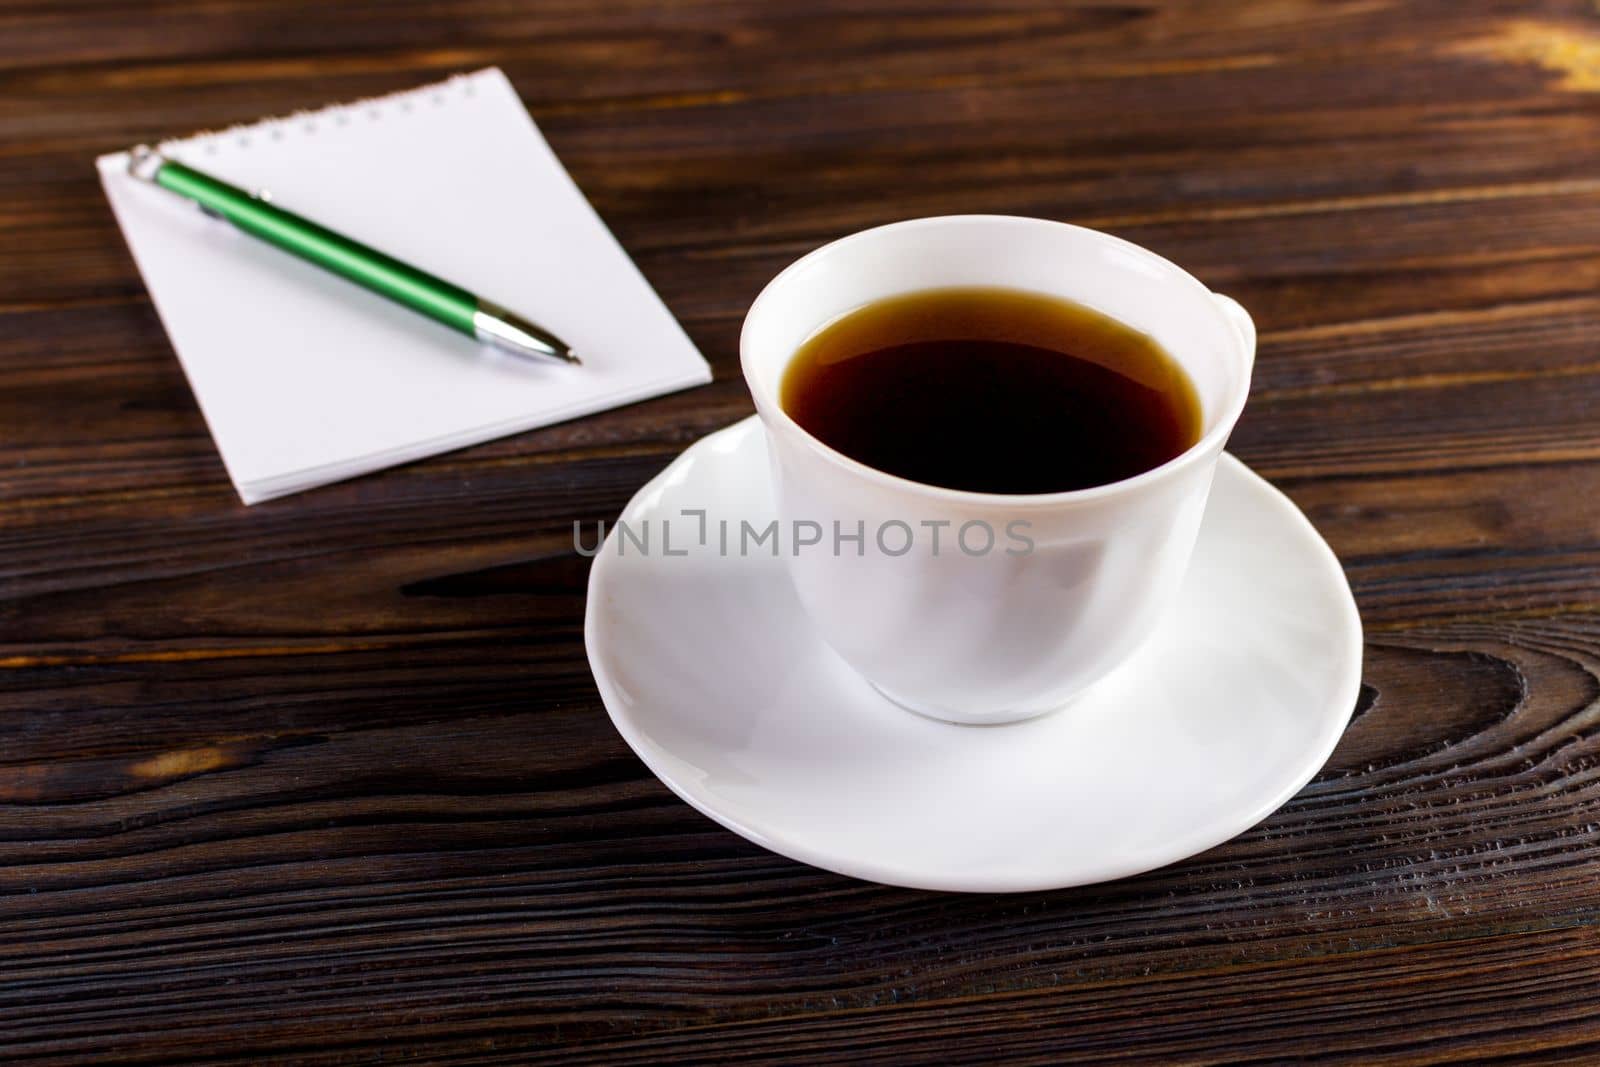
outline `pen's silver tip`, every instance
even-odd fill
[[[569,350],[564,354],[564,359],[571,364],[576,365],[581,365],[582,361],[577,355]]]
[[[473,319],[474,332],[478,339],[526,358],[537,359],[552,359],[571,364],[577,364],[581,362],[559,338],[509,310],[480,298]]]

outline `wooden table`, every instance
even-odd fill
[[[1423,1062],[1480,1057],[1600,1059],[1600,20],[1591,3],[1401,2],[1125,4],[584,0],[274,4],[51,0],[0,6],[0,1039],[4,1056],[173,1062],[269,1055],[311,1064],[412,1057],[463,1063],[1248,1061]],[[1232,448],[1299,502],[1346,562],[1370,638],[1359,715],[1325,771],[1287,807],[1237,840],[1177,866],[1111,885],[1017,896],[940,895],[867,885],[783,860],[717,827],[662,788],[610,728],[586,666],[580,633],[587,561],[572,554],[572,521],[607,519],[684,445],[750,411],[734,353],[741,313],[766,279],[801,252],[854,229],[907,216],[969,211],[1022,213],[1085,222],[1151,246],[1247,304],[1263,330],[1254,394]],[[136,141],[404,87],[493,63],[504,67],[579,183],[716,368],[715,385],[248,509],[237,501],[98,187],[91,158]]]

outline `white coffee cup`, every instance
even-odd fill
[[[991,724],[1025,719],[1059,707],[1129,658],[1175,599],[1194,545],[1216,464],[1247,397],[1255,345],[1255,328],[1242,307],[1156,254],[1118,238],[1076,226],[1030,218],[974,215],[925,218],[878,227],[835,241],[804,256],[768,283],[747,314],[741,337],[741,366],[768,436],[781,524],[821,532],[822,542],[785,553],[795,588],[823,640],[882,693],[905,708],[954,723]],[[1152,337],[1185,369],[1196,387],[1203,414],[1202,438],[1179,457],[1135,477],[1089,489],[1037,495],[990,494],[929,486],[873,469],[825,445],[799,426],[778,403],[782,374],[801,343],[836,318],[871,302],[907,292],[954,286],[1004,287],[1060,296],[1094,308]],[[985,526],[994,539],[981,553]]]

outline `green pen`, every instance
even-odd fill
[[[580,362],[568,345],[549,332],[505,308],[446,281],[272,204],[269,193],[246,191],[163,156],[143,144],[130,151],[129,174],[197,203],[205,213],[224,219],[241,230],[397,302],[477,340],[523,357],[552,359],[576,365]]]

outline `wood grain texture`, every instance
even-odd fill
[[[564,0],[285,4],[264,0],[21,0],[0,6],[0,1055],[53,1062],[448,1062],[1413,1063],[1600,1059],[1600,240],[1600,12],[1579,0],[1256,0],[1244,3],[846,0]],[[688,442],[749,412],[734,353],[740,315],[762,283],[800,252],[853,229],[913,214],[1019,212],[1095,224],[1156,249],[1251,307],[1263,332],[1255,393],[1232,447],[1297,499],[1346,562],[1370,637],[1359,714],[1326,770],[1284,809],[1236,840],[1177,866],[1106,886],[1015,896],[942,896],[862,884],[779,859],[712,825],[657,784],[609,727],[585,664],[580,633],[586,563],[570,552],[571,522],[607,518]],[[504,67],[585,191],[715,366],[714,385],[248,509],[238,504],[95,181],[92,156],[137,141],[395,89],[489,63]]]

